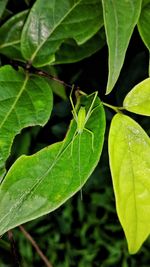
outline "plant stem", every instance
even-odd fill
[[[20,267],[20,264],[18,254],[16,247],[15,242],[13,235],[13,233],[10,229],[8,232],[8,238],[10,242],[11,250],[12,258],[14,267]]]
[[[45,77],[49,79],[57,82],[65,86],[65,87],[72,88],[72,85],[65,82],[61,80],[57,77],[54,76],[50,74],[45,71],[38,69],[37,69],[31,65],[29,64],[31,63],[27,64],[26,63],[15,60],[11,60],[12,65],[15,67],[21,66],[21,67],[30,72],[36,74],[40,76]],[[78,88],[77,86],[74,88]]]
[[[4,249],[5,250],[10,251],[10,244],[9,243],[5,241],[0,238],[0,248]]]
[[[41,258],[47,267],[52,267],[52,265],[47,258],[43,253],[35,241],[31,236],[25,229],[21,224],[19,227],[21,231],[24,235],[30,242],[37,252],[38,254]]]
[[[124,110],[124,107],[119,107],[108,104],[104,102],[102,102],[104,106],[108,107],[114,110],[115,112],[120,113],[121,113],[121,110]]]

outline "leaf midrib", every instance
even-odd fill
[[[15,107],[23,92],[24,91],[29,78],[28,74],[27,73],[23,84],[21,89],[19,93],[15,99],[15,100],[10,109],[7,113],[0,125],[0,130],[4,124],[7,120],[9,116]]]
[[[52,169],[55,165],[59,159],[63,154],[66,150],[70,144],[70,143],[66,146],[64,150],[63,149],[62,151],[64,142],[63,140],[62,145],[59,150],[58,153],[57,153],[55,158],[52,163],[44,173],[45,174],[40,175],[31,187],[25,192],[23,192],[21,196],[17,202],[13,205],[12,206],[2,219],[1,218],[0,223],[1,225],[3,221],[8,217],[11,212],[16,210],[17,207],[17,210],[19,206],[25,201],[29,194],[30,196],[32,192],[32,191],[36,189],[41,183],[46,176]],[[3,229],[7,228],[8,224],[9,226],[10,220],[5,227]]]
[[[132,153],[133,153],[131,148],[130,145],[130,141],[128,139],[128,132],[127,127],[125,127],[124,128],[125,136],[125,138],[127,145],[129,153],[130,160],[131,164],[132,178],[132,184],[133,192],[132,190],[134,199],[135,215],[136,219],[135,220],[135,226],[134,230],[136,234],[135,235],[134,243],[136,244],[137,234],[137,230],[138,228],[137,223],[138,225],[137,215],[138,213],[137,204],[135,190],[135,181],[134,172],[135,174],[133,164]],[[126,125],[126,121],[124,125],[125,126],[126,126]]]
[[[30,196],[32,192],[33,195],[33,190],[35,190],[43,181],[48,173],[52,170],[52,169],[57,163],[60,157],[62,157],[64,152],[66,151],[71,144],[71,140],[63,150],[63,145],[65,145],[65,140],[59,143],[62,143],[62,145],[59,150],[58,153],[57,153],[55,158],[52,163],[44,173],[45,174],[43,174],[38,177],[38,181],[37,179],[32,186],[28,191],[28,193],[26,190],[26,195],[24,192],[22,195],[19,199],[19,201],[15,203],[12,207],[5,215],[0,221],[0,223],[1,225],[3,221],[8,217],[11,212],[17,208],[18,210],[19,205],[21,205],[29,194]],[[7,225],[8,227],[9,223],[9,221]],[[54,145],[56,144],[52,145],[52,146],[56,146]],[[79,171],[80,173],[80,169],[79,167]],[[100,107],[99,105],[97,108]],[[85,132],[81,133],[84,134],[84,133]],[[6,228],[5,226],[4,230]]]

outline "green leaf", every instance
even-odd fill
[[[0,20],[1,18],[3,13],[6,7],[8,0],[0,0]]]
[[[150,50],[150,0],[146,0],[142,2],[144,3],[143,4],[141,13],[138,23],[138,29],[141,37],[143,41],[149,50]]]
[[[114,0],[110,0],[108,1],[102,0],[103,8],[104,23],[105,27],[107,41],[109,53],[109,73],[107,85],[107,89],[106,93],[109,94],[112,90],[119,76],[124,60],[126,51],[133,31],[138,21],[141,9],[141,4],[142,0],[130,0],[126,1]]]
[[[150,53],[149,55],[149,62],[148,73],[150,77]]]
[[[109,150],[110,166],[111,170],[116,201],[116,205],[118,216],[125,233],[127,239],[129,251],[132,254],[136,253],[140,248],[142,244],[148,236],[150,232],[150,139],[144,131],[134,120],[127,116],[122,114],[116,114],[113,119],[110,130],[109,137]]]
[[[24,11],[12,17],[5,23],[0,27],[0,53],[3,54],[12,59],[19,59],[23,60],[23,57],[21,53],[20,42],[21,34],[24,23],[27,15],[28,11]]]
[[[102,9],[100,0],[59,0],[59,4],[56,4],[56,1],[37,0],[32,8],[24,27],[22,34],[21,42],[21,46],[22,52],[25,58],[35,66],[42,66],[46,65],[55,61],[55,53],[59,48],[62,43],[67,39],[71,38],[75,40],[79,46],[88,41],[101,27],[103,23]]]
[[[93,37],[85,43],[82,45],[78,46],[74,40],[70,39],[61,44],[60,49],[56,52],[55,56],[55,60],[54,64],[63,64],[76,62],[81,60],[85,58],[90,56],[102,48],[105,44],[105,37],[103,29],[99,32]]]
[[[99,160],[102,149],[104,139],[105,123],[105,116],[102,104],[98,98],[95,100],[94,110],[86,124],[87,129],[93,132],[94,136],[93,149],[92,148],[92,138],[90,133],[84,130],[81,134],[74,135],[76,130],[76,122],[73,120],[70,125],[68,133],[64,141],[51,145],[41,150],[37,153],[31,156],[22,156],[17,160],[9,171],[0,188],[0,235],[4,233],[8,230],[18,225],[53,211],[61,205],[81,188],[95,168]],[[94,96],[90,96],[88,97],[82,97],[81,104],[86,104],[85,107],[88,111]]]
[[[51,89],[48,83],[43,79],[34,75],[25,74],[21,71],[15,71],[12,67],[8,66],[0,67],[0,177],[4,173],[5,161],[9,155],[12,143],[14,138],[24,127],[36,125],[44,125],[49,118],[51,112],[52,106],[52,94]]]
[[[47,79],[47,81],[50,85],[50,86],[52,89],[53,93],[54,93],[60,97],[65,100],[67,100],[67,97],[65,85],[63,83],[59,82],[58,74],[56,69],[55,67],[51,65],[46,65],[48,66],[43,67],[43,69],[46,73],[51,74],[49,75],[55,79],[56,80],[51,79]]]
[[[127,110],[135,113],[143,115],[150,116],[150,78],[148,78],[138,84],[129,92],[125,98],[123,103],[123,107]]]
[[[48,83],[49,83],[52,89],[53,93],[54,93],[60,97],[65,100],[67,100],[67,96],[65,88],[66,87],[62,84],[53,80],[51,80],[49,79]],[[53,76],[56,77],[57,79],[57,76]]]

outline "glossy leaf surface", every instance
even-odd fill
[[[37,0],[32,8],[25,25],[23,31],[22,35],[21,44],[22,52],[25,58],[35,66],[42,66],[46,65],[55,61],[55,53],[66,39],[70,38],[74,39],[77,44],[81,45],[88,41],[101,27],[103,23],[102,9],[100,0],[59,0],[59,4],[56,4],[56,1]]]
[[[139,114],[143,115],[150,116],[150,78],[148,78],[146,79],[135,86],[127,95],[124,100],[123,105],[126,110]]]
[[[34,75],[25,74],[21,71],[15,71],[11,66],[5,66],[0,69],[0,177],[4,171],[5,161],[9,155],[11,146],[14,138],[24,127],[37,125],[44,125],[49,118],[51,112],[52,106],[52,94],[51,89],[48,83],[43,79]]]
[[[127,1],[113,0],[106,1],[102,0],[103,8],[104,23],[105,27],[107,41],[109,53],[109,73],[107,85],[107,94],[111,92],[119,76],[124,60],[126,51],[133,31],[136,24],[137,24],[140,13],[141,7],[141,0],[131,0]]]
[[[105,126],[105,118],[103,106],[97,97],[95,104],[95,108],[92,114],[86,124],[86,127],[94,133],[93,148],[92,150],[92,137],[90,133],[84,130],[80,135],[78,133],[74,139],[73,137],[76,130],[76,122],[73,120],[70,125],[68,133],[64,141],[51,145],[43,149],[37,153],[31,156],[21,156],[14,164],[8,173],[0,188],[0,235],[4,233],[8,230],[18,225],[48,213],[56,209],[81,188],[95,168],[99,160],[103,145]],[[88,111],[94,96],[90,96],[82,102]]]
[[[150,232],[150,160],[150,140],[145,132],[134,120],[127,116],[122,114],[116,114],[113,119],[110,130],[109,137],[109,150],[110,166],[112,175],[114,191],[115,192],[116,204],[118,216],[124,230],[127,239],[129,251],[132,254],[136,253],[140,248],[142,244],[148,236]]]
[[[15,59],[23,59],[21,52],[20,45],[20,39],[21,33],[28,11],[24,11],[16,15],[11,18],[5,23],[0,27],[0,52],[8,57]]]
[[[142,39],[145,44],[150,51],[150,0],[144,0],[143,3],[141,14],[138,22],[138,29]]]

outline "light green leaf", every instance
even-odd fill
[[[140,248],[142,244],[148,236],[150,232],[150,139],[144,131],[134,120],[127,116],[122,114],[116,114],[113,119],[110,130],[109,137],[109,150],[110,166],[111,170],[116,201],[116,205],[118,216],[125,233],[127,239],[129,251],[132,254],[136,253]]]
[[[145,44],[150,51],[150,0],[144,0],[143,2],[141,14],[138,22],[138,29],[142,39]]]
[[[136,24],[137,24],[141,9],[141,4],[142,0],[130,0],[126,1],[114,0],[105,1],[107,0],[102,0],[103,8],[104,23],[105,27],[107,41],[109,53],[109,73],[107,87],[107,95],[111,92],[119,76],[124,60],[126,51],[133,31]]]
[[[102,28],[100,32],[99,32],[93,37],[85,43],[82,45],[78,46],[75,41],[74,41],[71,39],[68,40],[61,45],[59,50],[56,52],[55,56],[55,60],[54,64],[63,64],[76,62],[81,60],[85,58],[90,56],[102,48],[105,44],[105,38],[104,29]]]
[[[150,52],[149,54],[149,62],[148,73],[150,77]]]
[[[20,37],[23,26],[28,12],[27,10],[16,15],[11,18],[5,23],[0,27],[0,53],[5,55],[11,58],[16,59],[23,59],[20,49]]]
[[[66,38],[67,39],[71,38],[76,41],[78,45],[81,45],[88,41],[101,27],[103,23],[101,0],[59,0],[59,4],[56,4],[57,1],[37,0],[32,8],[24,27],[22,34],[21,42],[21,46],[22,52],[25,58],[35,66],[42,66],[46,65],[55,61],[55,53],[59,48]]]
[[[52,108],[52,94],[51,89],[48,83],[43,79],[34,75],[25,74],[21,71],[15,71],[12,67],[8,66],[0,67],[0,177],[4,173],[5,161],[9,155],[12,143],[14,138],[24,127],[36,125],[44,125],[49,118]]]
[[[0,235],[4,233],[8,230],[18,225],[31,220],[48,213],[56,209],[79,190],[90,176],[97,164],[101,153],[104,139],[105,123],[105,118],[103,106],[97,97],[94,107],[94,110],[86,124],[87,129],[93,132],[94,136],[93,149],[92,148],[92,137],[90,133],[84,130],[81,134],[77,134],[75,138],[74,136],[76,129],[76,122],[73,120],[70,125],[68,133],[64,141],[51,145],[43,149],[37,153],[31,156],[22,156],[17,160],[9,171],[0,188]],[[87,98],[85,97],[81,99],[81,104],[85,104],[87,111],[93,99],[93,95]]]
[[[6,7],[8,0],[0,0],[0,18],[1,18],[4,11]]]
[[[143,115],[150,116],[150,78],[148,78],[138,84],[129,92],[125,98],[123,103],[123,107],[127,110],[135,113]]]

